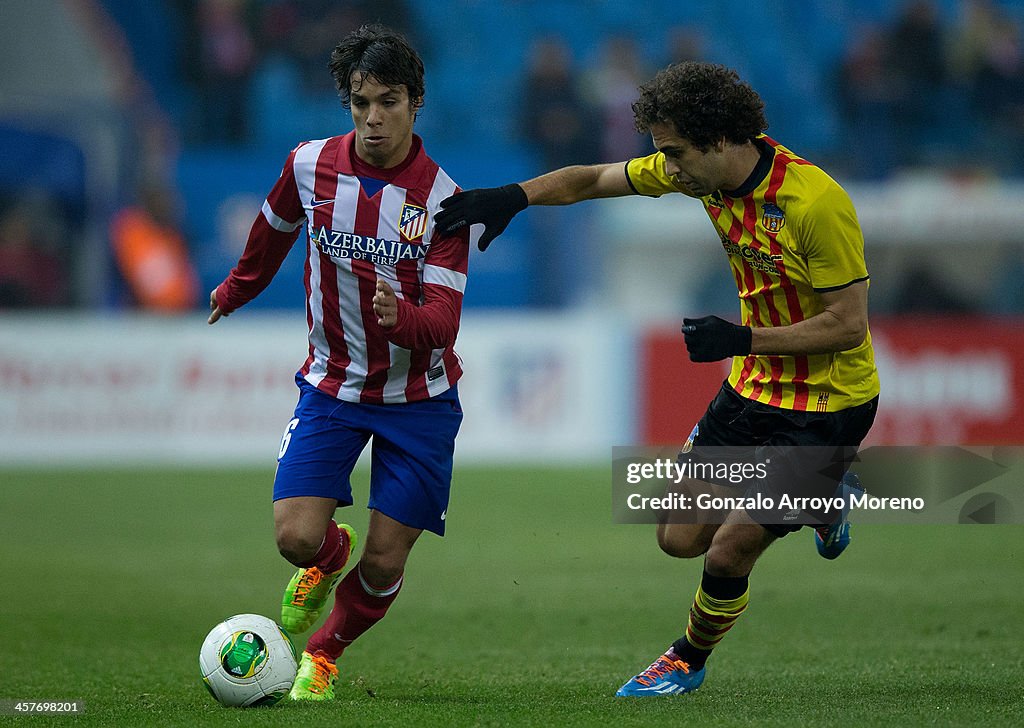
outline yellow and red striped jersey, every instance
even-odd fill
[[[753,327],[784,326],[812,317],[823,310],[820,294],[868,279],[862,234],[851,199],[838,183],[816,166],[764,135],[756,140],[762,151],[763,180],[753,179],[733,197],[722,191],[700,198],[721,239],[737,285],[743,324]],[[781,408],[805,411],[837,411],[868,402],[880,392],[870,333],[858,347],[843,352],[798,356],[754,355],[734,358],[728,382],[744,397]],[[626,168],[627,179],[637,193],[652,196],[684,191],[666,172],[663,152],[628,161]]]

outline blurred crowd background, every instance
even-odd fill
[[[765,98],[771,136],[830,171],[858,199],[903,199],[908,187],[918,191],[897,224],[868,229],[868,262],[880,294],[871,301],[874,313],[1022,313],[1024,260],[1024,0],[777,0],[757,3],[567,0],[95,0],[6,0],[0,36],[0,309],[45,309],[186,311],[206,308],[209,293],[236,261],[253,218],[289,151],[297,143],[350,130],[325,64],[338,39],[364,22],[381,21],[403,31],[420,51],[427,68],[426,104],[416,126],[430,153],[463,187],[499,185],[567,164],[622,160],[651,152],[650,139],[634,132],[631,108],[638,85],[668,63],[695,58],[733,66]],[[594,213],[603,202],[568,209],[530,211],[487,256],[475,254],[466,308],[564,309],[609,300],[623,266],[640,264],[650,232],[640,214],[620,225]],[[300,309],[302,253],[297,251],[255,307]],[[735,309],[724,261],[716,273],[681,296],[694,311]],[[686,268],[689,231],[678,231],[682,244],[650,259],[657,266]],[[933,240],[913,233],[937,217],[970,219],[965,229],[943,221]],[[992,202],[984,211],[954,205],[962,197]],[[604,255],[627,244],[635,256]],[[669,276],[661,285],[684,285]]]

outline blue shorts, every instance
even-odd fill
[[[298,404],[281,442],[273,495],[274,500],[300,496],[335,498],[341,506],[353,504],[350,476],[360,454],[372,436],[370,491],[368,506],[410,527],[428,530],[443,536],[451,482],[455,438],[463,417],[456,387],[430,399],[404,404],[365,404],[342,401],[321,392],[297,376],[300,393]]]

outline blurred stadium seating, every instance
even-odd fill
[[[0,85],[0,148],[25,151],[25,135],[58,135],[29,173],[23,155],[6,154],[0,190],[8,204],[31,186],[53,195],[64,205],[84,205],[86,213],[71,238],[75,288],[68,300],[83,307],[131,305],[113,268],[105,238],[110,215],[150,177],[163,176],[181,192],[181,225],[190,241],[205,289],[218,281],[242,242],[227,238],[250,202],[265,193],[288,149],[298,141],[347,130],[351,125],[330,89],[323,58],[309,65],[293,51],[304,31],[301,7],[320,8],[320,2],[193,0],[136,3],[129,0],[30,1],[13,0],[2,35],[7,73]],[[697,37],[702,57],[736,67],[766,99],[772,135],[820,163],[856,189],[856,170],[844,166],[852,149],[872,150],[874,139],[850,138],[838,102],[837,69],[854,38],[865,26],[892,26],[911,3],[798,2],[788,0],[737,6],[719,1],[683,5],[662,0],[633,5],[615,2],[480,2],[441,0],[389,4],[422,49],[428,65],[428,97],[419,125],[433,155],[465,186],[489,185],[524,177],[542,169],[530,136],[518,123],[530,46],[539,36],[559,36],[570,49],[579,75],[596,66],[609,36],[636,38],[646,69],[660,68],[670,57],[671,32],[683,28]],[[235,84],[244,95],[245,134],[226,141],[203,124],[223,117],[205,114],[204,69],[198,48],[203,6],[231,6],[256,53]],[[911,170],[899,167],[896,155],[881,167],[885,183],[908,171],[940,178],[984,175],[996,171],[1006,146],[979,141],[966,90],[951,79],[934,100],[944,109],[926,129],[911,130],[929,140],[931,157]],[[537,276],[538,264],[521,265],[497,256],[477,261],[466,306],[568,305],[602,297],[602,279],[586,281],[569,297],[537,292],[551,283]],[[549,257],[532,229],[517,220],[505,245],[528,259]],[[969,4],[964,0],[944,0],[933,4],[948,41]],[[70,197],[67,184],[75,166],[52,163],[71,146],[83,159],[89,181]],[[275,286],[255,305],[274,308],[301,305],[288,288]],[[1014,23],[1024,17],[1024,1],[996,3]],[[42,52],[33,38],[44,28],[50,42],[64,50],[62,56]],[[266,26],[289,12],[298,19],[275,36]],[[374,19],[366,3],[340,2],[355,9],[349,18]],[[1006,306],[983,296],[975,305],[982,311]],[[581,225],[585,216],[570,211],[564,225]],[[985,245],[989,235],[981,228],[973,245]],[[869,246],[901,242],[869,238]],[[583,274],[599,277],[601,267],[590,267]],[[326,28],[333,39],[348,28]],[[683,300],[703,302],[696,290]],[[603,225],[586,231],[602,238]],[[311,87],[308,75],[323,77]]]

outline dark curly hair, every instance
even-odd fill
[[[415,108],[421,106],[425,88],[424,81],[424,66],[418,54],[401,34],[380,24],[367,24],[347,35],[333,50],[330,58],[329,67],[344,108],[351,108],[352,74],[359,71],[363,76],[372,76],[378,83],[392,87],[405,84],[410,99]]]
[[[724,137],[728,142],[740,144],[754,138],[769,127],[764,115],[764,103],[757,93],[732,70],[721,65],[688,61],[668,66],[640,88],[640,97],[632,106],[637,130],[642,133],[648,133],[653,123],[671,123],[679,134],[702,152]]]

